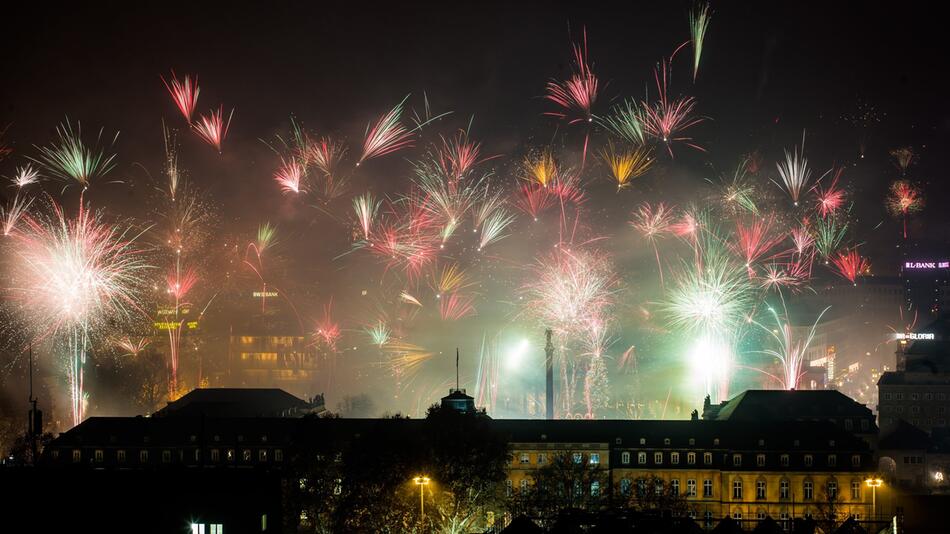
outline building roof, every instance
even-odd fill
[[[879,450],[926,450],[932,447],[932,441],[929,435],[924,431],[903,420],[898,420],[897,427],[887,435],[880,439],[878,446]]]
[[[739,421],[797,421],[816,420],[843,417],[873,417],[870,409],[836,390],[747,390],[732,399],[723,402],[715,409],[708,410],[703,415],[704,419]]]
[[[950,373],[913,372],[893,371],[889,371],[882,374],[877,385],[886,385],[890,386],[895,385],[950,385]]]
[[[154,413],[153,417],[209,416],[218,417],[297,417],[313,411],[323,411],[322,403],[312,404],[280,389],[272,388],[206,388],[193,390],[177,400],[169,403],[163,408]]]

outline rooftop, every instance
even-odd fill
[[[323,411],[323,398],[318,396],[313,402],[306,401],[277,388],[206,388],[195,389],[154,413],[153,417],[207,416],[212,417],[298,417],[314,411]]]

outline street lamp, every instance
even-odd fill
[[[879,478],[870,478],[865,480],[865,484],[872,489],[872,518],[876,519],[876,489],[883,485],[883,480]]]
[[[424,489],[430,482],[430,477],[424,476],[418,476],[414,478],[414,483],[420,487],[420,524],[424,517]]]

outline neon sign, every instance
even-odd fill
[[[940,261],[912,261],[904,262],[903,269],[918,270],[947,269],[950,269],[950,261],[944,260]]]
[[[278,297],[278,292],[276,291],[256,291],[252,293],[252,298]]]
[[[936,338],[935,333],[915,333],[899,333],[895,334],[895,339],[900,340],[935,340]]]

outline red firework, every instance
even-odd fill
[[[180,269],[176,269],[169,273],[166,278],[167,286],[167,292],[175,298],[176,302],[176,306],[180,305],[180,301],[189,293],[198,280],[197,273],[191,268],[182,273]]]
[[[673,156],[670,144],[675,141],[683,142],[688,146],[703,151],[705,150],[692,142],[692,138],[683,136],[683,131],[702,122],[703,118],[693,115],[696,102],[693,97],[681,97],[670,99],[668,90],[669,62],[665,60],[654,71],[659,98],[653,105],[643,102],[643,126],[647,133],[666,144],[669,154]]]
[[[470,141],[466,130],[459,130],[454,137],[447,138],[441,137],[442,145],[438,149],[438,159],[443,173],[455,181],[459,180],[464,176],[476,165],[491,158],[479,159],[481,147],[480,143]]]
[[[563,120],[567,120],[568,124],[589,123],[593,121],[592,110],[598,96],[599,86],[598,79],[591,69],[588,59],[587,36],[584,28],[582,42],[573,45],[575,70],[571,77],[562,82],[554,81],[547,82],[545,98],[558,106],[559,110],[546,112],[545,115],[557,117]],[[584,145],[582,155],[582,168],[586,159],[589,136],[589,130],[585,135]]]
[[[753,264],[764,257],[771,250],[784,239],[784,236],[771,233],[772,220],[756,218],[750,225],[745,225],[740,222],[736,223],[736,233],[737,241],[733,248],[745,259],[750,278],[754,274]]]
[[[449,320],[454,321],[476,313],[473,304],[474,300],[474,296],[457,293],[452,293],[450,294],[441,296],[439,309],[442,320]]]
[[[891,185],[889,195],[887,199],[887,204],[889,211],[894,215],[903,218],[903,235],[906,240],[907,234],[907,216],[912,213],[918,212],[923,208],[924,200],[921,190],[906,180],[898,180]]]
[[[833,265],[837,273],[844,278],[848,280],[855,285],[857,277],[867,273],[870,268],[870,264],[867,259],[859,255],[857,251],[853,249],[847,252],[840,252],[832,260]]]
[[[315,334],[317,338],[325,343],[330,350],[335,351],[337,342],[341,336],[341,327],[332,318],[332,301],[324,307],[324,315],[316,324]]]
[[[233,108],[225,121],[223,114],[223,106],[219,106],[217,111],[212,110],[208,116],[200,115],[199,120],[192,125],[192,127],[196,134],[212,146],[220,153],[222,143],[226,137],[231,120],[233,116]]]
[[[817,200],[817,205],[820,215],[825,218],[836,213],[839,208],[844,204],[846,197],[844,190],[838,188],[838,180],[844,170],[840,168],[835,171],[834,177],[829,187],[826,189],[819,184],[815,188]]]
[[[392,153],[405,148],[413,146],[414,142],[412,131],[408,130],[400,121],[404,105],[409,96],[380,118],[371,128],[367,126],[366,138],[364,142],[363,152],[356,165],[358,166],[364,161]]]
[[[186,74],[182,80],[178,80],[173,70],[171,76],[171,82],[166,81],[163,76],[161,78],[177,107],[185,118],[187,122],[191,123],[192,118],[197,102],[200,90],[197,84],[197,75],[193,79]]]
[[[546,209],[552,205],[555,195],[547,188],[535,183],[524,183],[519,190],[519,195],[515,202],[515,206],[533,218],[536,222],[540,214]]]

